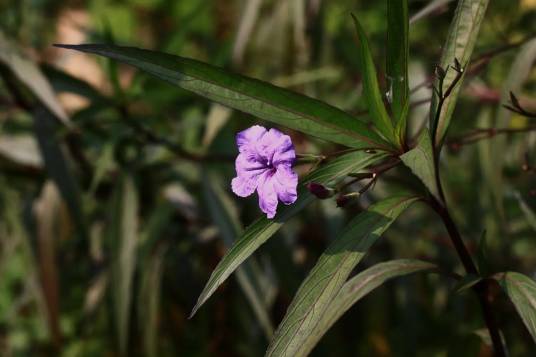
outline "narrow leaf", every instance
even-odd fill
[[[332,185],[344,178],[348,173],[355,172],[377,163],[387,156],[382,153],[369,154],[363,151],[357,151],[339,157],[330,162],[304,177],[299,185],[297,202],[289,206],[282,207],[275,218],[271,220],[264,217],[257,220],[250,225],[222,259],[213,272],[192,311],[192,317],[196,312],[237,267],[253,253],[274,234],[275,234],[284,223],[316,199],[306,188],[307,183],[314,182],[326,185]]]
[[[78,184],[74,177],[66,159],[66,156],[58,139],[58,133],[59,125],[49,110],[42,106],[38,106],[34,114],[34,129],[41,155],[48,175],[57,186],[62,196],[69,208],[70,213],[73,220],[76,224],[80,234],[84,237],[87,233],[81,204],[80,191]]]
[[[522,274],[515,272],[507,272],[500,278],[499,282],[505,292],[511,300],[534,340],[536,343],[536,282],[532,279]]]
[[[480,28],[489,0],[459,0],[455,13],[454,18],[450,26],[446,44],[445,44],[439,66],[443,68],[454,65],[455,59],[459,61],[463,66],[469,63]],[[453,111],[455,107],[465,72],[462,77],[447,99],[445,100],[437,123],[435,122],[435,118],[438,107],[438,98],[434,95],[430,111],[430,124],[431,132],[436,134],[434,145],[441,146],[449,126]],[[446,75],[443,86],[446,90],[456,77],[455,70],[449,70]],[[436,79],[435,85],[436,87],[440,84]]]
[[[220,181],[215,174],[207,173],[204,176],[204,189],[206,199],[212,219],[216,224],[227,247],[233,246],[234,240],[242,234],[242,228],[239,222],[238,213],[235,206],[228,195],[219,184]],[[268,306],[266,306],[262,297],[262,292],[258,284],[260,277],[254,275],[255,269],[252,267],[253,261],[251,260],[242,264],[236,271],[236,275],[238,282],[246,297],[252,309],[268,340],[272,337],[274,331],[268,311]]]
[[[388,22],[386,72],[391,101],[391,106],[395,121],[395,123],[405,119],[402,117],[408,114],[403,110],[408,100],[409,93],[408,74],[409,40],[408,42],[409,34],[408,7],[407,0],[388,0]]]
[[[112,213],[113,217],[111,224],[110,239],[113,254],[112,279],[115,319],[119,344],[120,355],[125,356],[127,352],[130,318],[130,308],[132,301],[132,287],[136,262],[136,253],[138,241],[138,199],[136,189],[133,180],[129,175],[122,179],[119,192],[117,192]]]
[[[349,223],[341,234],[327,249],[322,255],[297,292],[267,351],[266,356],[296,356],[302,347],[303,343],[314,330],[329,307],[329,304],[338,293],[353,269],[361,260],[371,247],[405,209],[418,199],[413,197],[401,196],[387,199],[373,205],[357,216]]]
[[[352,13],[352,16],[358,37],[359,47],[359,58],[360,68],[363,79],[363,89],[366,100],[368,104],[368,108],[374,124],[382,135],[390,142],[394,144],[396,142],[394,134],[394,127],[384,105],[380,89],[378,84],[375,66],[374,64],[367,37],[357,18]]]
[[[60,325],[60,310],[59,279],[57,259],[59,241],[63,238],[67,238],[61,232],[66,230],[67,223],[61,221],[62,214],[62,202],[56,186],[51,181],[47,181],[43,186],[41,194],[34,204],[33,209],[36,225],[36,247],[37,259],[39,270],[39,282],[42,288],[46,311],[47,323],[52,342],[56,348],[60,348],[62,336]]]
[[[69,124],[69,119],[62,107],[59,103],[51,86],[36,64],[30,60],[22,56],[14,44],[7,39],[2,31],[0,31],[0,62],[7,66],[13,73],[41,102],[44,105],[59,119],[65,124]]]
[[[427,129],[424,129],[420,136],[416,147],[400,156],[400,158],[403,162],[424,184],[428,189],[436,198],[440,199],[437,189],[436,178],[434,167],[434,158],[432,145],[430,135]]]
[[[329,304],[329,305],[319,322],[304,341],[301,347],[297,353],[297,356],[304,356],[309,354],[322,337],[344,313],[365,296],[391,279],[414,273],[432,271],[438,267],[433,264],[425,261],[406,259],[401,259],[378,264],[371,267],[363,271],[345,283],[338,293]]]
[[[343,111],[318,100],[254,79],[245,77],[195,60],[137,48],[106,45],[89,44],[85,45],[56,45],[59,47],[97,54],[134,66],[168,82],[224,105],[275,123],[330,141],[355,148],[374,147],[390,147],[378,135],[369,129],[365,123]]]

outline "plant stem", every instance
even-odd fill
[[[432,196],[429,202],[431,206],[441,218],[444,224],[461,261],[467,274],[471,274],[480,275],[465,245],[457,227],[452,218],[445,203],[441,203]],[[502,341],[497,323],[492,310],[491,301],[491,295],[489,281],[484,279],[473,287],[473,290],[477,296],[481,308],[485,323],[489,332],[492,342],[495,356],[502,357],[506,356],[505,350]],[[438,175],[437,177],[438,189],[442,196],[441,182]]]

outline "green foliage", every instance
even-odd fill
[[[395,142],[395,136],[393,124],[388,114],[383,102],[382,97],[377,80],[377,76],[375,66],[366,35],[357,18],[352,13],[352,16],[358,37],[359,55],[359,60],[360,68],[362,73],[364,90],[364,95],[367,101],[368,109],[374,124],[383,136],[392,143]]]
[[[399,259],[377,264],[361,272],[347,281],[340,289],[337,294],[332,300],[318,323],[311,334],[310,333],[300,349],[300,354],[308,354],[313,347],[317,344],[320,339],[336,321],[354,305],[368,294],[389,280],[406,275],[421,272],[428,272],[433,271],[438,268],[433,264],[418,260],[402,259]]]
[[[298,200],[290,206],[283,208],[275,219],[271,220],[264,217],[257,220],[249,226],[216,267],[193,309],[192,317],[201,306],[239,265],[264,243],[289,219],[303,209],[314,200],[314,196],[307,191],[306,186],[310,181],[326,185],[334,185],[342,180],[348,173],[361,170],[368,166],[378,162],[386,156],[382,154],[369,154],[363,151],[359,151],[344,155],[321,167],[303,178],[298,190]]]
[[[373,147],[385,148],[386,144],[362,122],[346,113],[324,103],[302,95],[279,88],[267,83],[233,74],[210,65],[193,60],[139,49],[107,45],[56,45],[60,47],[74,49],[97,54],[133,65],[159,78],[212,100],[230,107],[317,137],[356,148]]]
[[[330,303],[340,290],[353,269],[361,260],[370,248],[390,226],[404,210],[417,200],[413,197],[393,197],[377,203],[355,217],[345,228],[334,242],[327,248],[300,287],[283,320],[277,330],[267,352],[267,356],[285,356],[304,355],[314,347],[303,344],[313,332],[325,313],[333,314],[332,310],[327,312]]]
[[[434,160],[434,155],[430,135],[428,130],[424,129],[421,134],[415,147],[409,151],[400,156],[400,158],[405,165],[409,167],[414,174],[423,182],[426,187],[436,198],[441,199],[437,190],[437,185]]]
[[[505,292],[511,300],[522,319],[526,327],[529,331],[533,339],[536,341],[536,282],[528,277],[522,274],[514,272],[506,272],[499,280],[500,283]]]
[[[159,0],[84,0],[75,2],[8,0],[0,9],[0,356],[77,356],[206,356],[310,355],[417,356],[534,355],[534,298],[536,174],[534,40],[535,11],[531,1],[462,0],[357,2],[350,0],[319,1]],[[290,205],[280,204],[275,219],[266,219],[259,210],[256,197],[241,199],[232,194],[230,183],[235,171],[236,133],[253,124],[279,128],[291,137],[298,155],[294,167],[299,176],[298,200]],[[497,281],[506,293],[500,299]]]
[[[397,123],[406,119],[407,112],[403,108],[408,105],[409,95],[408,68],[409,48],[409,31],[408,8],[407,0],[388,0],[388,21],[387,44],[386,75],[388,82],[388,87],[392,111],[395,119]]]
[[[471,58],[485,13],[488,6],[489,0],[463,0],[458,2],[455,13],[454,18],[451,23],[447,39],[443,49],[441,60],[439,65],[444,69],[454,66],[456,60],[463,66],[469,63]],[[436,96],[433,98],[430,113],[430,126],[433,136],[435,146],[441,146],[449,127],[460,89],[460,86],[456,86],[441,108],[438,107],[439,101]],[[443,86],[447,87],[451,85],[456,77],[456,72],[452,70],[446,72],[446,75]],[[436,118],[436,112],[440,109],[440,114]],[[440,82],[436,80],[436,86]]]

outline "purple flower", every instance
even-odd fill
[[[295,159],[295,151],[290,137],[273,128],[268,130],[261,126],[255,125],[237,134],[236,138],[239,154],[235,163],[237,177],[233,178],[231,185],[234,193],[241,197],[248,197],[256,190],[259,197],[259,207],[270,219],[275,216],[278,203],[278,200],[287,205],[294,203],[297,198],[296,188],[298,181],[298,175],[291,169]]]

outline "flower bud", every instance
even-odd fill
[[[308,184],[307,185],[307,189],[315,196],[320,199],[325,199],[333,196],[334,192],[334,190],[326,187],[323,185],[318,183],[312,182]]]
[[[336,199],[337,207],[341,208],[346,206],[352,199],[358,197],[359,195],[358,193],[354,192],[353,193],[345,194],[346,195],[341,195]]]

